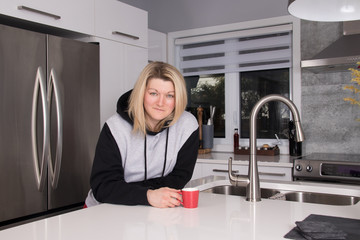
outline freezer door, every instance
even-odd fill
[[[52,36],[48,36],[48,72],[49,80],[48,89],[51,93],[49,99],[50,106],[51,152],[51,161],[49,165],[49,209],[58,208],[84,202],[87,194],[90,188],[90,174],[96,145],[100,130],[99,77],[99,49],[98,45]]]
[[[6,26],[0,24],[0,187],[1,191],[0,198],[0,222],[41,212],[47,210],[47,187],[45,186],[42,191],[38,190],[34,168],[33,160],[32,141],[32,101],[36,82],[35,80],[38,68],[46,69],[46,35],[27,31]],[[43,112],[40,96],[35,96],[38,106],[37,131],[36,145],[40,154],[43,144],[42,120]],[[46,175],[46,170],[42,173]]]

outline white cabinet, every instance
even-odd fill
[[[140,73],[148,62],[148,51],[147,47],[148,35],[148,12],[123,3],[117,0],[95,0],[95,8],[94,37],[87,38],[81,40],[96,42],[100,43],[100,123],[102,127],[106,120],[116,112],[116,105],[119,97],[128,90],[132,89]]]
[[[146,48],[139,47],[97,37],[89,37],[91,38],[79,39],[87,42],[98,42],[100,46],[100,123],[102,127],[106,120],[116,112],[116,105],[119,97],[124,93],[133,88],[136,81],[142,70],[148,62],[148,52]]]
[[[164,33],[149,29],[148,32],[148,41],[149,57],[149,61],[158,61],[167,62],[167,35]]]
[[[258,166],[259,178],[265,180],[292,181],[292,168],[288,167],[268,166]],[[192,178],[193,179],[212,175],[219,176],[224,176],[228,178],[228,165],[224,163],[224,164],[200,163],[196,163],[196,171],[197,175]],[[248,173],[248,165],[233,164],[232,169],[236,174],[247,175]]]
[[[62,1],[54,0],[2,0],[0,11],[1,14],[29,21],[72,31],[88,34],[94,34],[94,0],[60,0]]]
[[[131,6],[123,3],[117,0],[95,0],[95,35],[101,37],[112,40],[122,42],[128,44],[139,46],[147,48],[148,38],[148,13],[145,11]]]

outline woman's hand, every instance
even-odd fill
[[[175,207],[180,205],[182,201],[182,195],[179,193],[182,191],[166,187],[164,187],[159,189],[153,190],[148,190],[147,193],[147,198],[150,205],[155,207],[162,208]]]

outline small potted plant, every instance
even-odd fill
[[[352,77],[351,82],[353,82],[356,84],[354,85],[347,85],[343,88],[346,90],[348,90],[354,93],[354,98],[352,97],[348,97],[344,98],[344,101],[348,102],[351,104],[357,105],[360,107],[360,66],[360,62],[357,63],[358,67],[357,69],[351,68],[348,69],[351,71]],[[357,121],[360,121],[360,118],[358,118]]]

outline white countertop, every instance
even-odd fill
[[[301,221],[311,214],[346,217],[360,220],[360,203],[350,206],[335,206],[264,199],[259,202],[254,203],[246,201],[244,197],[215,194],[200,192],[199,205],[197,209],[187,209],[180,207],[169,209],[160,209],[148,206],[130,206],[103,204],[98,206],[80,210],[0,231],[0,239],[59,240],[77,240],[82,239],[91,240],[124,239],[139,240],[143,239],[152,240],[184,239],[189,240],[194,239],[198,240],[227,239],[262,239],[271,240],[280,239],[295,226],[295,221]],[[312,188],[313,190],[324,189],[331,192],[331,188],[341,192],[345,188],[340,185],[322,185],[297,182],[288,184],[289,188],[295,184],[305,189]],[[360,196],[360,186],[353,186],[346,190]],[[262,182],[261,187],[275,186],[277,183]],[[222,185],[221,180],[211,184]],[[288,185],[281,184],[282,188]]]
[[[223,164],[227,164],[229,157],[233,157],[233,165],[248,165],[249,155],[243,155],[235,154],[232,152],[211,152],[206,154],[199,154],[197,159],[197,163],[204,163]],[[257,155],[258,166],[266,166],[287,167],[293,167],[293,159],[298,157],[287,155],[280,154],[280,155],[271,156]]]

